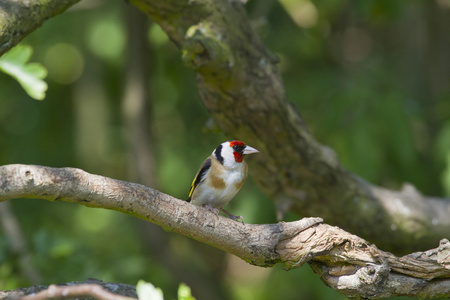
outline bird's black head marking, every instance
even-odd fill
[[[224,159],[222,155],[222,150],[223,146],[221,145],[219,145],[215,150],[214,152],[215,156],[219,162],[223,165],[224,161]]]

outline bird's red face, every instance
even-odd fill
[[[247,145],[243,142],[238,140],[232,140],[234,141],[229,141],[230,146],[233,150],[233,154],[236,162],[238,163],[242,163],[243,159],[244,159],[245,155],[258,152],[259,151]]]
[[[242,142],[238,140],[233,140],[235,141],[230,141],[230,147],[233,148],[233,154],[236,162],[241,163],[243,160],[245,155],[243,153],[244,148],[246,147],[245,143]]]

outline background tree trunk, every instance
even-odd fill
[[[344,169],[339,162],[333,150],[318,143],[310,133],[306,125],[293,105],[286,101],[284,88],[276,66],[277,60],[262,44],[253,32],[242,5],[240,1],[198,1],[193,5],[178,1],[136,1],[131,1],[159,24],[182,51],[184,64],[196,71],[199,92],[205,105],[227,136],[242,139],[259,149],[261,153],[250,162],[252,173],[263,190],[275,200],[280,218],[290,209],[304,216],[321,216],[328,222],[355,233],[384,248],[399,252],[407,252],[435,244],[450,231],[450,201],[422,196],[412,185],[406,184],[401,191],[391,191],[371,184]]]

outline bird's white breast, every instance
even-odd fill
[[[244,162],[234,166],[234,168],[221,168],[221,172],[213,171],[218,178],[215,179],[209,174],[205,177],[205,181],[200,184],[196,189],[192,201],[193,204],[198,205],[209,205],[215,208],[223,208],[236,194],[239,191],[246,176],[247,168],[245,162]],[[217,184],[217,179],[225,184],[220,186]],[[210,173],[215,166],[213,165],[210,171]]]

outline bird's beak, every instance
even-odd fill
[[[244,156],[245,155],[249,154],[258,153],[259,151],[254,148],[247,145],[243,151]]]

